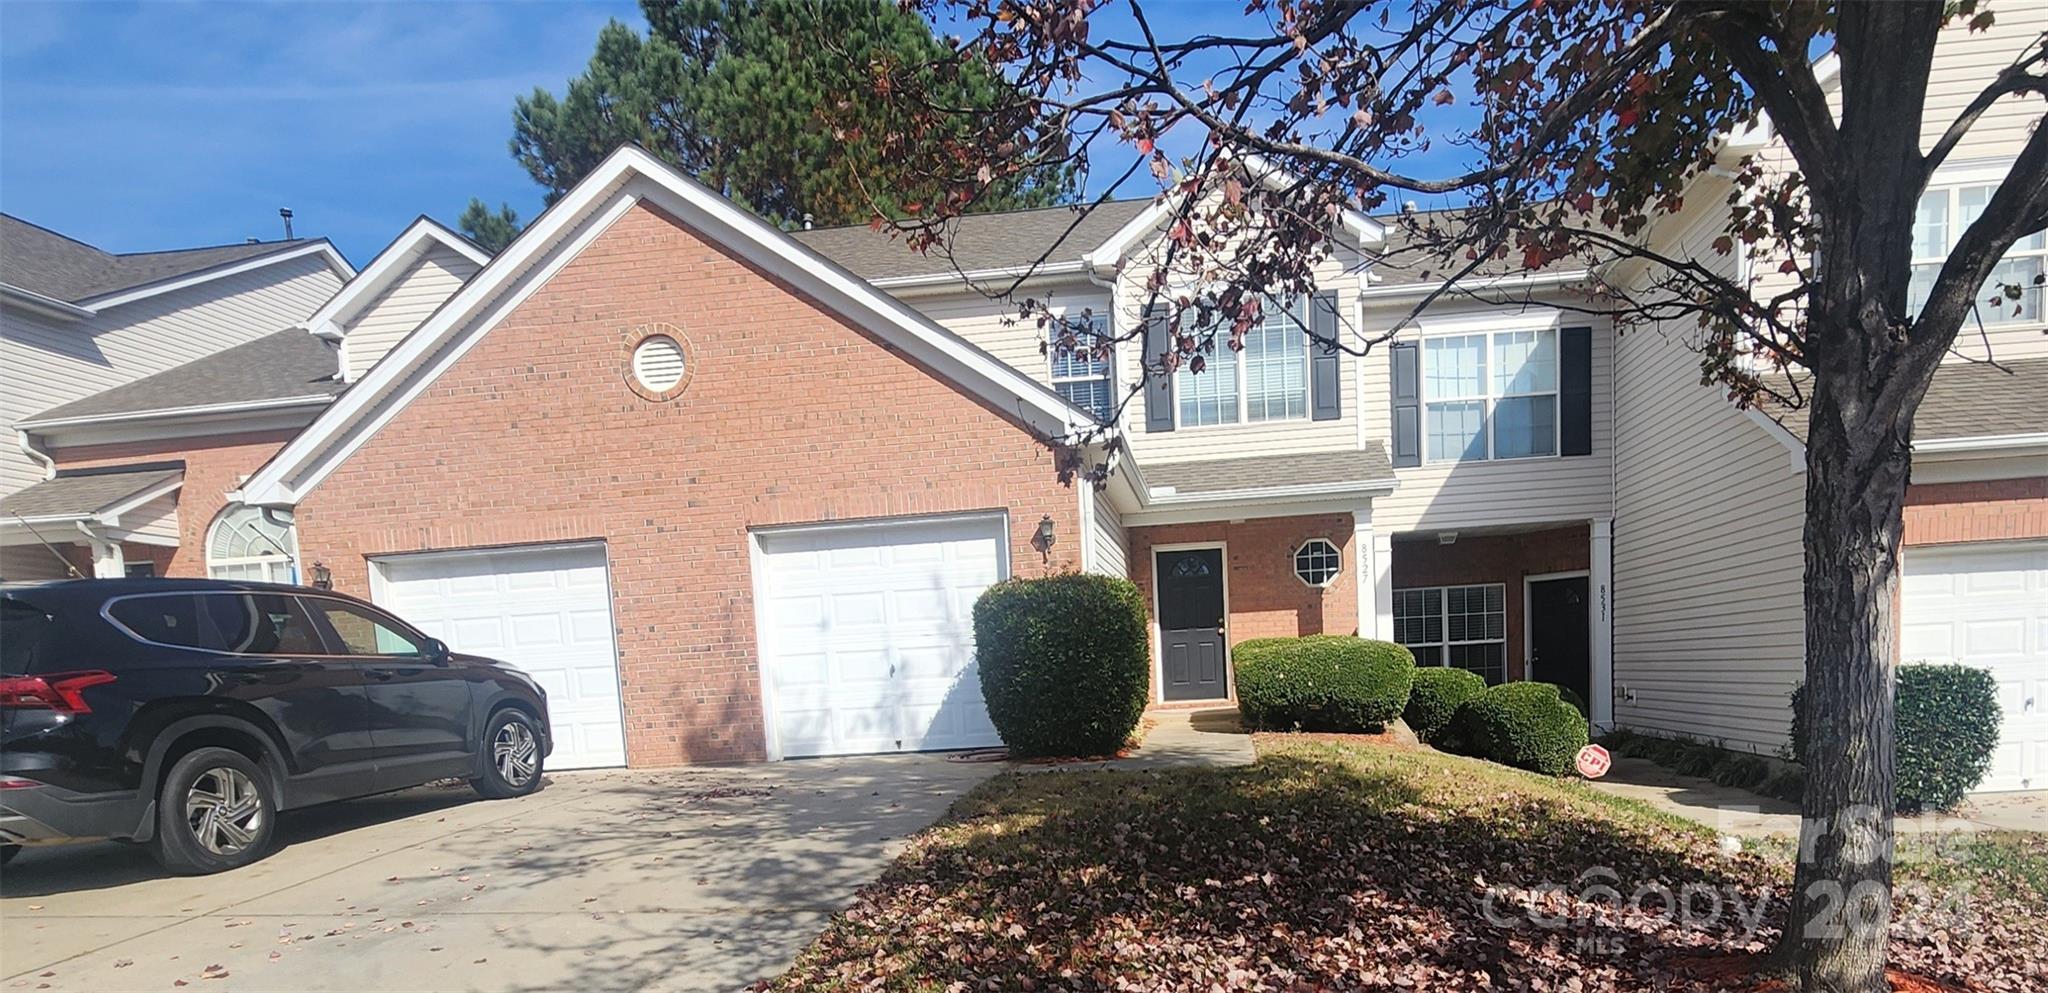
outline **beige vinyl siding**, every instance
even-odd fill
[[[63,579],[70,576],[66,566],[51,550],[30,539],[29,543],[0,546],[0,580],[21,581]],[[51,544],[62,545],[68,542],[53,540]]]
[[[1692,328],[1631,331],[1616,342],[1613,681],[1615,718],[1623,727],[1723,741],[1727,746],[1769,753],[1785,741],[1789,693],[1800,677],[1803,643],[1801,542],[1804,476],[1793,468],[1790,451],[1768,430],[1734,407],[1719,388],[1699,386],[1698,356],[1689,346]],[[1719,230],[1719,215],[1703,211],[1676,237],[1681,254],[1704,260],[1716,258],[1707,247]]]
[[[1373,499],[1373,524],[1398,532],[1605,518],[1613,515],[1612,464],[1613,335],[1604,322],[1563,313],[1557,326],[1592,326],[1592,443],[1590,455],[1580,456],[1425,464],[1396,470],[1399,486],[1390,494]],[[1391,349],[1384,343],[1374,348],[1361,365],[1366,437],[1392,452],[1391,381]],[[1511,320],[1517,311],[1505,308],[1423,316],[1420,329],[1403,330],[1398,341],[1418,341],[1429,331],[1432,318],[1480,316]],[[1405,306],[1383,304],[1367,309],[1367,322],[1387,326],[1407,314]]]
[[[475,262],[445,245],[436,245],[404,274],[360,310],[344,329],[342,360],[349,381],[357,379],[416,328],[482,267]]]
[[[2048,3],[1995,4],[1995,23],[1989,31],[1971,32],[1960,19],[1943,32],[1937,44],[1929,80],[1921,142],[1922,150],[1930,149],[1972,99],[2048,28]],[[2000,98],[1979,118],[1944,162],[1944,170],[2008,162],[2018,155],[2030,135],[2048,113],[2048,98],[2032,94]],[[1980,328],[1968,322],[1958,336],[1948,361],[2010,360],[2048,355],[2048,315],[2036,313],[2033,319]],[[1789,152],[1775,138],[1754,153],[1771,173],[1797,169]],[[1788,283],[1775,275],[1778,257],[1756,259],[1755,271],[1764,274],[1757,288],[1759,297],[1780,293]],[[1839,89],[1830,92],[1830,107],[1840,116]],[[1938,172],[1934,181],[1947,186],[1945,178]]]
[[[307,317],[341,287],[341,280],[321,256],[303,256],[115,307],[86,320],[66,323],[12,308],[0,309],[0,420],[11,434],[0,447],[0,493],[12,493],[42,478],[42,469],[19,450],[11,436],[13,424],[30,415],[279,331]],[[213,398],[194,397],[193,403],[206,403]]]
[[[1050,362],[1041,347],[1042,330],[1036,317],[1018,318],[1019,304],[991,299],[980,292],[958,291],[942,293],[902,293],[901,299],[938,324],[1041,383],[1050,384]],[[1057,311],[1078,313],[1086,308],[1103,315],[1109,311],[1108,291],[1083,282],[1018,291],[1020,297],[1031,296]]]
[[[174,490],[120,515],[119,520],[121,529],[140,535],[177,541],[181,535],[178,514],[179,490]]]
[[[1127,534],[1120,515],[1112,504],[1107,493],[1097,492],[1092,502],[1094,510],[1090,526],[1093,530],[1092,538],[1094,550],[1092,571],[1119,577],[1129,577],[1129,563]],[[1075,485],[1091,485],[1083,482]]]

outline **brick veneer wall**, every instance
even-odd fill
[[[1157,604],[1153,585],[1154,549],[1163,545],[1220,542],[1226,543],[1227,638],[1232,645],[1254,638],[1357,633],[1358,623],[1352,516],[1336,514],[1138,527],[1128,529],[1131,579],[1140,587],[1156,623]],[[1309,538],[1324,538],[1338,547],[1343,557],[1340,575],[1325,588],[1310,587],[1294,576],[1293,554]]]
[[[296,433],[288,429],[214,436],[57,448],[50,453],[60,469],[149,463],[177,459],[185,461],[185,477],[178,497],[179,547],[145,554],[135,545],[125,545],[124,556],[132,560],[148,557],[156,561],[159,576],[205,577],[205,539],[211,524],[227,503],[226,495],[271,457]]]
[[[1914,484],[1909,487],[1904,515],[1904,543],[1910,545],[2048,538],[2048,476],[1952,483]]]
[[[1524,576],[1590,569],[1590,530],[1583,525],[1503,536],[1467,536],[1446,547],[1431,540],[1393,542],[1392,580],[1395,588],[1501,583],[1505,586],[1505,620],[1507,671],[1509,680],[1521,679],[1525,668],[1523,590]]]
[[[1076,568],[1078,494],[1057,483],[1050,455],[1019,423],[971,399],[769,276],[707,243],[674,218],[643,205],[628,212],[520,306],[302,501],[296,514],[302,555],[327,562],[339,590],[368,594],[368,557],[399,552],[597,539],[606,541],[631,765],[759,759],[764,751],[748,540],[749,527],[1009,508],[1013,575]],[[628,386],[628,356],[642,325],[668,323],[683,337],[691,372],[689,387],[671,401],[645,399]],[[1027,543],[1042,514],[1053,517],[1058,538],[1049,564]]]

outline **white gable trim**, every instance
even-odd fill
[[[1045,386],[944,329],[905,304],[826,259],[639,148],[620,148],[533,224],[288,445],[244,483],[238,499],[263,506],[291,506],[301,500],[491,330],[630,209],[643,202],[674,215],[716,244],[765,270],[896,347],[905,354],[1049,438],[1065,437],[1092,421]]]
[[[324,338],[338,339],[345,335],[342,326],[408,272],[413,264],[436,247],[447,247],[481,267],[490,261],[489,254],[423,214],[381,251],[363,271],[348,282],[302,323],[294,326]]]
[[[1128,222],[1099,246],[1084,256],[1085,263],[1095,270],[1105,270],[1113,268],[1177,210],[1184,194],[1171,194],[1155,200],[1153,204]],[[1350,236],[1358,247],[1383,244],[1385,235],[1385,227],[1362,213],[1348,209],[1342,212],[1339,220],[1341,229]],[[1290,173],[1261,156],[1249,155],[1240,158],[1243,166],[1253,179],[1269,189],[1278,189],[1295,179]]]
[[[308,244],[251,258],[115,293],[81,300],[76,306],[97,312],[197,285],[309,256],[318,256],[344,280],[353,279],[357,272],[328,242],[323,239]]]

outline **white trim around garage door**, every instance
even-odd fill
[[[770,761],[781,761],[784,757],[778,731],[777,713],[770,670],[771,661],[766,613],[761,607],[768,602],[763,539],[807,533],[872,530],[879,531],[920,525],[989,522],[999,527],[997,546],[999,559],[998,582],[1012,577],[1009,510],[1001,509],[921,516],[905,516],[830,522],[752,527],[748,531],[748,548],[758,690],[761,699],[765,753]]]
[[[1152,687],[1150,698],[1153,704],[1164,704],[1163,637],[1160,616],[1158,555],[1162,553],[1216,549],[1221,553],[1223,596],[1223,658],[1226,680],[1226,696],[1220,700],[1228,703],[1236,699],[1229,629],[1231,625],[1229,553],[1226,540],[1161,544],[1152,546],[1145,553],[1151,558],[1147,565],[1151,575],[1150,604],[1150,633],[1152,652]],[[1173,701],[1178,704],[1201,701]]]

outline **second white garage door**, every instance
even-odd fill
[[[1977,788],[1985,792],[2048,789],[2048,543],[1986,543],[1981,545],[1907,549],[1902,599],[1902,659],[1906,662],[1959,662],[1987,669],[1995,677],[2002,714],[2001,741],[1987,777]]]
[[[626,764],[618,669],[615,652],[604,546],[586,544],[399,556],[374,561],[373,599],[405,620],[448,643],[455,651],[485,656],[515,665],[532,675],[547,693],[554,748],[546,767],[564,769],[618,766]]]
[[[989,586],[1008,574],[1005,522],[999,515],[761,533],[755,566],[767,709],[774,751],[785,757],[969,748],[999,744],[980,694],[971,616],[974,601]]]

